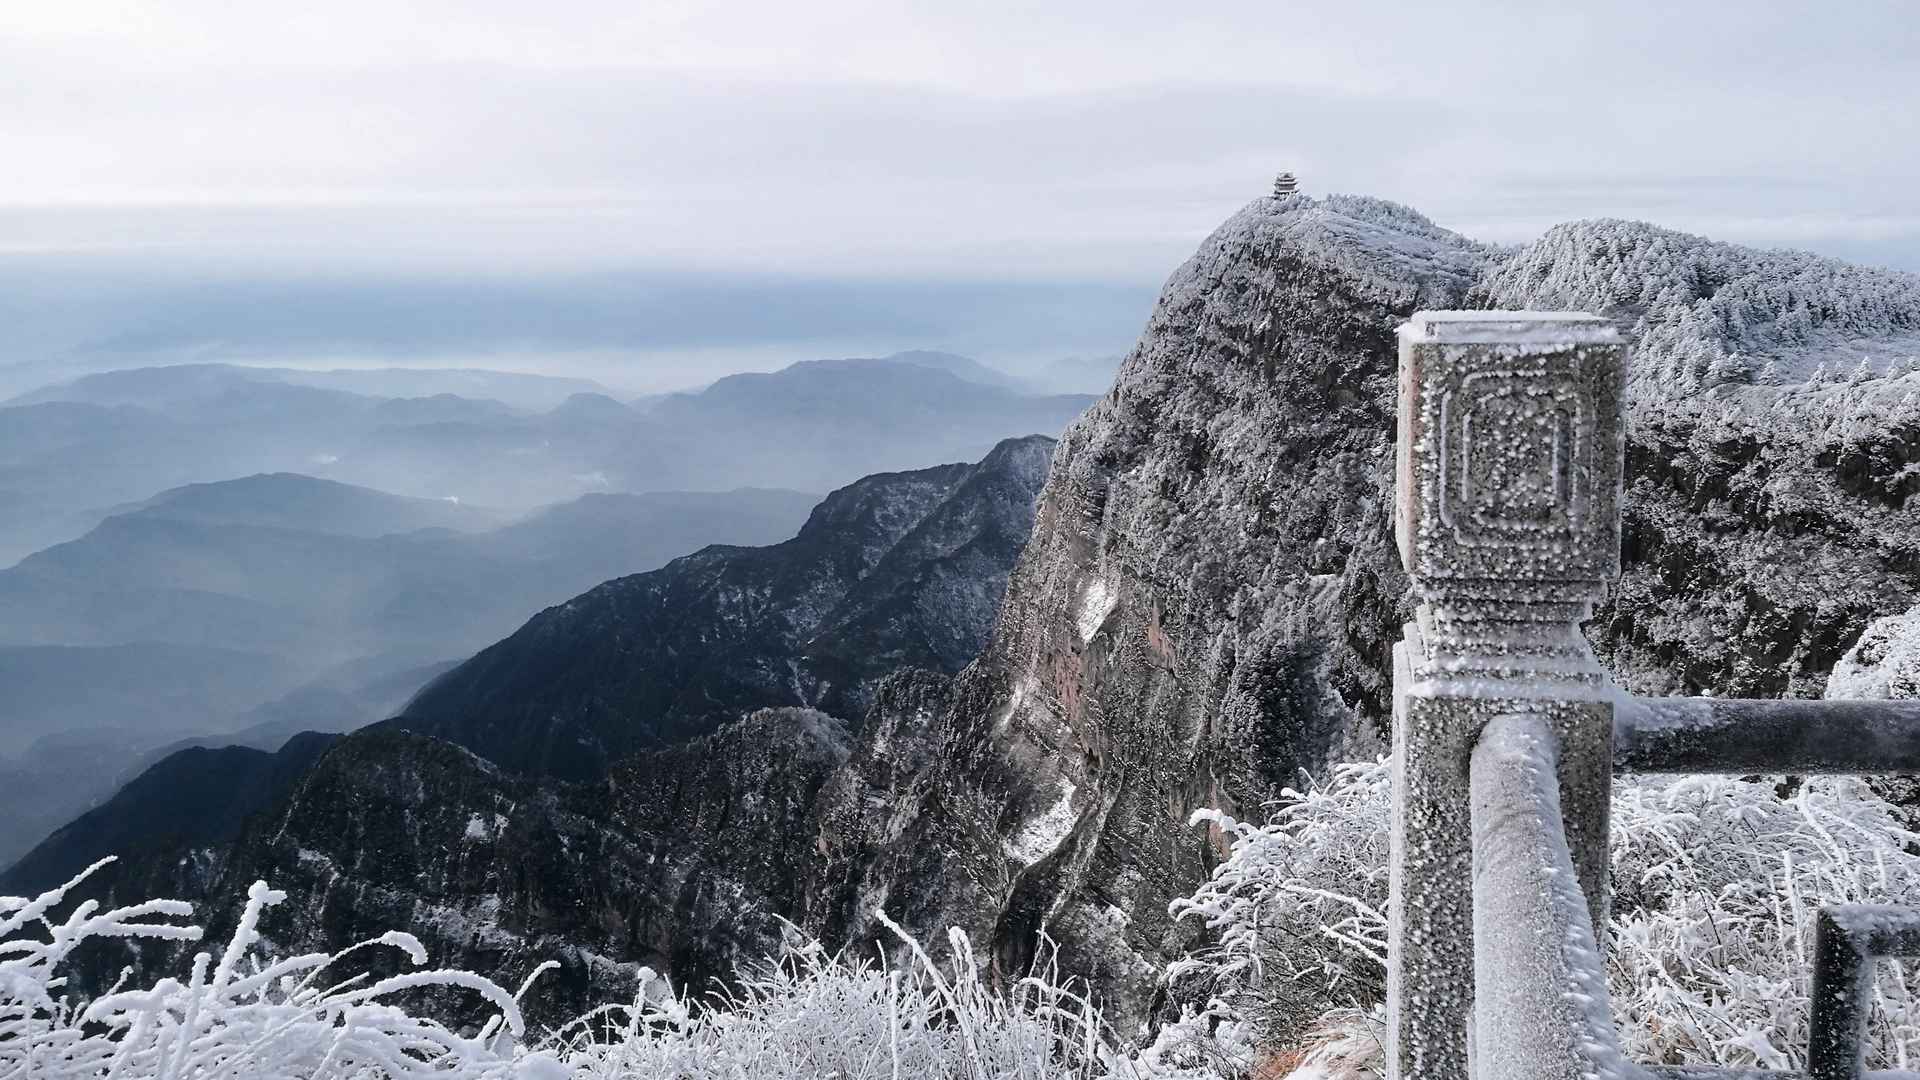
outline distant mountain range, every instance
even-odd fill
[[[0,699],[0,744],[22,753],[11,771],[65,776],[70,781],[30,803],[0,784],[0,857],[12,854],[111,789],[117,775],[153,748],[191,736],[252,729],[241,741],[267,746],[301,729],[342,730],[389,714],[446,663],[505,634],[533,611],[605,579],[652,567],[711,542],[764,543],[793,534],[817,498],[779,490],[595,495],[501,526],[503,513],[390,494],[295,474],[272,474],[178,488],[119,509],[81,538],[38,553],[0,573],[0,665],[10,692]],[[112,739],[89,740],[88,731],[114,732]]]
[[[23,556],[0,574],[0,662],[19,688],[0,702],[0,770],[22,798],[0,793],[0,861],[110,791],[146,755],[184,740],[231,739],[269,750],[298,730],[342,730],[392,713],[419,685],[547,605],[711,544],[762,545],[793,536],[818,498],[792,489],[825,490],[886,469],[976,458],[1006,436],[1059,430],[1090,398],[1031,394],[1014,378],[953,353],[913,352],[886,358],[805,362],[771,373],[727,377],[699,391],[624,403],[587,381],[482,371],[313,371],[200,364],[104,372],[31,392],[0,406],[0,563]],[[808,662],[832,702],[853,701],[862,660],[818,654]],[[910,600],[911,582],[887,596],[873,583],[860,601],[873,619]],[[920,652],[959,663],[934,627]],[[847,622],[850,642],[859,614],[822,612]]]
[[[309,388],[377,399],[418,399],[449,398],[490,400],[497,406],[524,412],[546,411],[577,394],[610,393],[605,386],[588,379],[480,369],[430,368],[304,369],[209,363],[130,368],[90,374],[25,393],[3,403],[10,406],[58,401],[137,406],[171,412],[188,403],[214,401],[232,395],[239,387],[267,385]]]
[[[1091,396],[1033,394],[1012,378],[964,357],[920,351],[883,359],[806,362],[773,373],[730,376],[700,391],[623,403],[587,381],[475,371],[306,372],[209,364],[131,369],[97,374],[22,395],[0,406],[0,565],[88,530],[111,508],[181,485],[257,473],[302,473],[401,494],[519,512],[597,492],[710,491],[752,486],[823,492],[876,472],[976,459],[1004,437],[1060,430],[1091,402]]]

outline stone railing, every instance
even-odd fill
[[[1920,772],[1920,703],[1634,699],[1615,690],[1578,628],[1620,567],[1625,344],[1608,321],[1579,313],[1422,312],[1401,327],[1396,535],[1419,605],[1395,652],[1394,781],[1388,998],[1390,1076],[1398,1080],[1568,1080],[1579,1078],[1789,1076],[1725,1070],[1643,1068],[1625,1060],[1609,1013],[1604,968],[1610,791],[1615,772]],[[1920,955],[1920,917],[1897,908],[1834,908],[1820,916],[1808,1075],[1823,1080],[1860,1077],[1864,986],[1873,956]]]

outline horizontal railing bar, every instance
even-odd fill
[[[1713,1065],[1643,1065],[1646,1071],[1664,1080],[1807,1080],[1807,1074],[1796,1068],[1724,1068]]]
[[[1715,1065],[1644,1065],[1643,1070],[1666,1080],[1804,1080],[1808,1076],[1798,1068],[1726,1068]],[[1920,1072],[1913,1072],[1907,1068],[1875,1068],[1862,1074],[1862,1080],[1920,1080]]]
[[[1920,701],[1882,701],[1764,700],[1677,698],[1628,698],[1616,707],[1615,773],[1821,774],[1920,773]]]
[[[1642,1066],[1643,1071],[1663,1080],[1805,1080],[1806,1073],[1798,1070],[1780,1070],[1743,1067],[1687,1066]],[[1872,1070],[1863,1073],[1863,1080],[1920,1080],[1920,1072],[1905,1070]]]
[[[1633,1069],[1622,1057],[1610,1014],[1603,963],[1586,897],[1582,891],[1566,837],[1558,774],[1559,743],[1550,723],[1540,715],[1513,714],[1494,717],[1482,730],[1470,757],[1471,875],[1475,993],[1473,1014],[1474,1080],[1573,1080],[1630,1077]]]

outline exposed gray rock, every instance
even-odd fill
[[[1043,930],[1123,1019],[1148,1011],[1159,966],[1185,944],[1165,905],[1200,881],[1215,854],[1184,819],[1195,806],[1245,813],[1331,753],[1370,753],[1386,721],[1389,648],[1407,614],[1405,581],[1391,547],[1394,326],[1415,309],[1467,306],[1582,308],[1620,317],[1641,337],[1630,404],[1624,578],[1586,629],[1617,679],[1636,693],[1818,694],[1828,669],[1873,617],[1908,608],[1920,586],[1920,523],[1913,514],[1920,376],[1899,363],[1809,385],[1748,385],[1712,362],[1752,350],[1787,359],[1865,334],[1892,350],[1920,320],[1915,278],[1812,259],[1779,259],[1627,222],[1565,227],[1520,253],[1497,252],[1440,229],[1407,209],[1364,198],[1259,200],[1228,221],[1171,280],[1112,391],[1063,436],[1030,542],[1013,577],[993,640],[948,691],[910,684],[882,697],[850,762],[823,790],[821,896],[809,898],[811,925],[853,938],[871,934],[876,905],[922,932],[964,925],[1005,976],[1020,972]]]
[[[1366,199],[1258,201],[1227,223],[1174,275],[1111,393],[1063,436],[1029,545],[1016,569],[995,635],[980,660],[960,675],[944,709],[923,693],[884,698],[867,731],[897,744],[884,755],[857,749],[849,770],[885,765],[884,775],[831,781],[827,853],[867,852],[823,911],[854,936],[867,932],[873,903],[925,930],[952,923],[973,929],[1005,975],[1023,970],[1042,928],[1062,945],[1065,968],[1090,977],[1121,1016],[1145,1012],[1160,963],[1184,942],[1165,909],[1205,874],[1211,854],[1184,819],[1195,806],[1251,806],[1323,759],[1344,731],[1375,732],[1387,711],[1387,650],[1397,636],[1405,582],[1392,549],[1387,512],[1395,325],[1414,308],[1457,306],[1493,254],[1403,209]],[[917,731],[923,749],[898,750],[901,730]],[[899,808],[864,817],[854,803]]]

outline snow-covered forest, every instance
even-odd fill
[[[1629,326],[1643,353],[1660,356],[1663,363],[1636,370],[1636,379],[1675,389],[1727,383],[1777,383],[1809,379],[1853,379],[1912,371],[1920,361],[1920,285],[1911,274],[1858,266],[1800,251],[1760,250],[1651,226],[1645,222],[1604,219],[1561,224],[1492,271],[1477,290],[1492,307],[1528,306],[1616,313]]]

